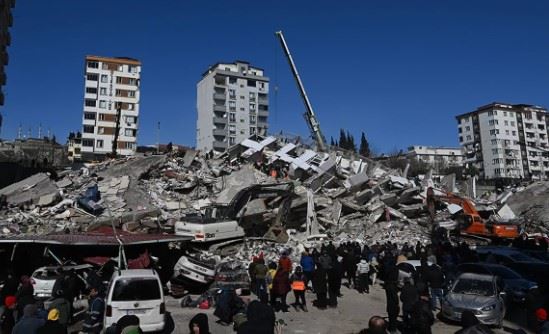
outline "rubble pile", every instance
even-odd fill
[[[511,210],[524,219],[525,228],[528,232],[549,234],[549,202],[548,198],[549,192],[549,181],[539,181],[531,184],[526,187],[520,187],[507,192],[505,197],[506,201],[505,202]]]
[[[288,206],[284,206],[285,197],[277,193],[248,200],[239,215],[239,222],[254,226],[279,224],[290,232],[290,242],[302,243],[313,240],[315,235],[324,235],[333,240],[344,241],[367,240],[371,243],[389,241],[399,243],[429,240],[432,224],[425,206],[427,186],[455,191],[455,177],[447,176],[435,185],[428,174],[423,180],[407,178],[406,171],[391,170],[372,160],[344,151],[317,152],[299,143],[280,138],[255,136],[232,147],[225,153],[216,157],[189,149],[182,155],[163,155],[139,156],[88,164],[78,170],[65,170],[60,172],[56,181],[42,172],[0,190],[1,219],[0,230],[2,235],[25,234],[42,234],[57,231],[87,231],[103,224],[113,224],[126,231],[140,233],[164,231],[172,234],[176,222],[186,215],[199,213],[202,207],[213,204],[229,204],[242,191],[253,185],[292,183],[292,194]],[[514,211],[532,219],[541,219],[547,232],[547,201],[535,194],[547,192],[547,182],[529,186],[524,192],[533,196],[515,195],[508,191],[489,201],[478,201],[487,206],[497,202],[498,213],[508,219],[514,219]],[[436,212],[436,222],[452,224],[452,215],[461,210],[458,205],[448,203]],[[261,234],[252,236],[263,236],[268,228],[263,228]],[[540,198],[538,203],[530,198]]]

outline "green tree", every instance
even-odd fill
[[[347,149],[347,144],[348,146],[347,139],[344,129],[340,129],[340,135],[339,142],[338,146],[344,149]]]
[[[364,132],[362,132],[361,136],[361,140],[360,145],[359,152],[362,156],[366,157],[370,157],[371,155],[369,144],[365,136]]]

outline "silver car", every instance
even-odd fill
[[[442,314],[445,318],[456,321],[461,321],[461,315],[465,310],[469,310],[473,312],[481,323],[501,327],[506,312],[505,303],[503,298],[505,294],[499,287],[498,278],[493,275],[489,275],[468,273],[464,273],[459,276],[443,299],[442,304]]]

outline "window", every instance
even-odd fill
[[[135,137],[136,135],[136,130],[134,129],[125,129],[124,135],[128,137]]]
[[[497,139],[492,139],[491,142],[492,145],[497,145]]]
[[[510,122],[511,126],[515,126],[515,122],[513,121]]]
[[[229,143],[230,145],[234,145],[235,143],[235,138],[233,137],[229,137]]]
[[[458,129],[458,133],[462,133],[462,129],[460,126]]]
[[[243,135],[245,134],[245,130],[240,130],[240,134],[244,134]]]
[[[461,142],[463,142],[463,138],[461,135],[459,138],[460,143]]]
[[[255,101],[256,99],[256,93],[252,92],[250,92],[249,95],[249,100],[251,101]]]
[[[84,119],[89,120],[95,120],[96,118],[96,113],[90,112],[85,112],[84,115]]]
[[[266,88],[265,87],[265,83],[264,82],[260,82],[259,84],[259,88],[262,89]]]
[[[230,111],[236,111],[236,102],[234,101],[229,101],[229,107]]]
[[[93,81],[98,81],[98,74],[90,73],[88,73],[86,78],[88,79],[86,80]]]
[[[105,132],[105,127],[98,127],[98,134],[104,134]]]
[[[510,131],[509,130],[505,130],[505,134],[508,135],[510,134]]]
[[[98,119],[100,121],[104,121],[105,119],[105,114],[100,113]]]
[[[101,82],[104,83],[108,83],[108,75],[101,75]]]
[[[135,124],[136,122],[136,118],[138,117],[132,116],[125,116],[126,118],[126,123],[131,124]]]
[[[100,95],[105,96],[107,95],[107,88],[103,87],[101,87],[100,90]]]
[[[250,111],[255,111],[256,109],[256,104],[254,103],[250,103],[249,106]]]
[[[229,113],[229,121],[232,122],[236,122],[236,114],[234,113]]]
[[[250,123],[255,123],[256,121],[256,116],[254,115],[250,115]]]
[[[137,79],[133,78],[129,78],[128,83],[130,85],[135,85],[133,86],[137,85]]]
[[[509,124],[509,123],[506,119],[504,122],[505,127],[506,126],[510,125]]]
[[[245,96],[241,95],[240,98],[241,99],[245,99]]]
[[[92,68],[97,69],[99,67],[98,62],[93,61],[89,61],[87,64],[88,69],[89,68]]]
[[[249,131],[250,135],[252,135],[256,134],[256,128],[254,127],[250,127],[250,133]]]
[[[134,97],[136,96],[136,92],[134,91],[127,91],[128,97]]]
[[[137,67],[133,65],[128,65],[128,72],[133,73],[137,73]]]
[[[89,99],[85,99],[85,106],[90,107],[96,107],[96,100]]]
[[[229,77],[229,84],[236,84],[237,82],[237,78],[233,77]]]
[[[505,110],[504,112],[504,116],[507,116],[507,112]]]
[[[99,108],[106,109],[106,101],[102,100],[100,101],[99,102]]]
[[[86,93],[91,94],[97,94],[97,88],[93,87],[86,87]]]
[[[96,148],[103,148],[103,140],[97,140],[96,143]]]
[[[466,126],[466,131],[470,131],[470,126]]]
[[[109,68],[108,64],[106,63],[102,63],[102,69],[104,70],[108,70]]]
[[[84,125],[83,128],[83,132],[86,133],[94,133],[94,126],[92,125]]]
[[[127,110],[134,110],[134,104],[133,103],[129,103],[127,107]]]
[[[229,98],[232,99],[236,99],[236,93],[235,89],[229,89]]]
[[[123,65],[118,65],[117,68],[118,71],[121,72],[123,71]]]
[[[470,135],[467,135],[466,138],[467,142],[468,141],[472,139]]]
[[[234,125],[229,125],[229,134],[231,135],[235,135],[236,133],[236,126]]]
[[[82,139],[82,146],[87,147],[93,147],[94,145],[94,140],[92,139]]]
[[[244,123],[245,121],[244,117],[243,119],[242,117],[240,120],[241,123]]]
[[[490,120],[489,123],[489,125],[498,125],[498,120]]]
[[[515,136],[516,136],[516,131],[512,131],[512,135]]]
[[[497,153],[498,155],[498,151],[499,152],[497,148],[496,149],[492,149],[492,154],[496,155]]]
[[[135,143],[129,142],[124,142],[123,145],[124,149],[134,149],[135,147]]]
[[[156,300],[161,298],[161,295],[159,283],[157,279],[129,278],[125,278],[117,280],[113,290],[112,297],[112,301],[125,301],[132,302],[150,300]],[[131,142],[126,144],[132,144]]]

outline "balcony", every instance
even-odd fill
[[[224,105],[220,105],[214,104],[213,106],[213,110],[216,111],[226,112],[226,106]]]
[[[225,128],[214,128],[213,131],[213,135],[216,136],[223,136],[223,137],[227,135],[227,129]]]
[[[265,110],[259,110],[257,113],[258,116],[261,117],[267,117],[269,116],[269,112]]]
[[[226,94],[222,93],[214,93],[213,96],[214,100],[225,100],[226,98]]]
[[[213,119],[213,123],[215,124],[219,124],[226,125],[227,123],[227,118],[223,117],[214,117]]]
[[[214,85],[216,86],[220,86],[224,87],[226,84],[226,77],[224,76],[216,76],[214,79]]]

